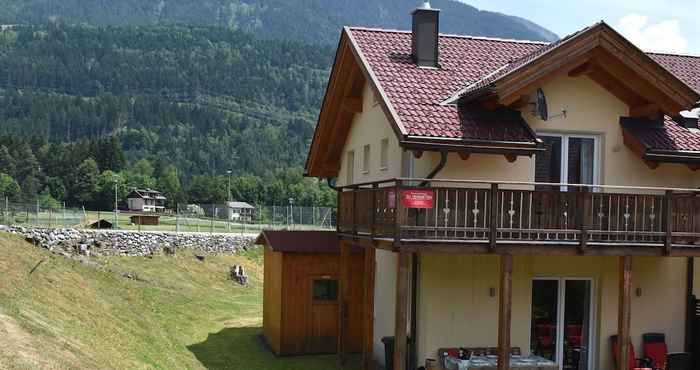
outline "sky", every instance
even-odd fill
[[[700,56],[700,0],[517,0],[459,0],[480,9],[499,12],[522,17],[534,22],[554,32],[562,37],[601,20],[611,25],[643,50],[696,55]]]

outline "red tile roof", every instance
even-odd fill
[[[446,99],[464,88],[503,74],[550,50],[561,42],[551,44],[535,42],[448,35],[441,35],[439,39],[440,54],[439,69],[420,68],[413,63],[411,57],[411,33],[404,31],[358,28],[349,28],[348,32],[369,69],[374,75],[379,88],[383,90],[397,115],[402,134],[429,138],[436,138],[511,141],[518,142],[534,142],[532,132],[523,120],[508,118],[484,120],[473,114],[460,113],[457,106],[441,104]],[[649,53],[653,59],[693,89],[700,92],[700,57]],[[660,148],[695,148],[690,150],[700,150],[700,135],[677,125],[654,133]]]
[[[264,230],[258,237],[255,244],[266,245],[276,252],[307,253],[339,253],[339,239],[336,231],[296,231],[280,230],[276,231],[270,230]]]
[[[461,121],[458,106],[440,104],[443,100],[462,87],[481,78],[487,73],[493,71],[512,60],[518,58],[546,45],[542,43],[511,41],[455,36],[440,36],[440,69],[418,68],[411,59],[411,39],[410,32],[351,28],[350,33],[377,79],[379,85],[385,92],[398,115],[403,133],[409,135],[428,137],[529,142],[534,140],[523,120],[503,119],[488,126],[473,120]]]
[[[680,125],[669,117],[666,117],[662,125],[636,124],[634,122],[622,124],[623,128],[632,135],[650,151],[664,151],[668,150],[675,151],[696,151],[700,152],[700,133],[696,130],[690,130]]]

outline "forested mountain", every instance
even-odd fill
[[[420,2],[416,0],[23,0],[0,0],[0,194],[13,200],[54,205],[64,200],[68,205],[109,209],[115,180],[125,192],[129,187],[146,186],[163,189],[173,205],[186,202],[217,203],[227,200],[227,171],[232,171],[232,194],[235,199],[267,204],[283,204],[293,197],[298,205],[333,205],[335,193],[323,183],[301,175],[342,24],[409,29],[409,12]],[[442,8],[441,28],[443,32],[551,41],[557,36],[524,19],[486,12],[449,0],[432,0],[433,6]]]
[[[110,26],[178,24],[182,25],[215,26],[244,30],[266,38],[302,40],[307,42],[328,44],[337,42],[340,27],[347,25],[376,26],[392,28],[409,29],[409,12],[420,4],[419,0],[203,0],[196,1],[187,0],[0,0],[0,24],[43,24],[50,20],[59,20],[63,22]],[[461,2],[450,0],[432,0],[433,7],[442,9],[441,28],[443,32],[451,33],[550,41],[557,38],[555,34],[527,20],[498,13],[482,11]]]
[[[232,169],[234,178],[234,196],[250,201],[282,204],[293,192],[300,205],[331,204],[333,200],[330,190],[311,179],[302,180],[301,172],[332,57],[332,48],[287,41],[257,40],[244,32],[212,27],[149,27],[101,28],[53,24],[47,27],[27,26],[8,28],[0,33],[0,134],[10,138],[33,137],[27,144],[23,139],[3,140],[13,161],[20,161],[32,154],[37,162],[34,171],[14,171],[0,162],[0,173],[10,173],[21,189],[12,196],[27,202],[40,192],[50,193],[55,200],[65,200],[74,205],[94,202],[89,195],[76,195],[85,191],[71,182],[81,164],[89,173],[129,171],[141,161],[142,176],[131,176],[126,172],[120,176],[127,186],[165,186],[157,179],[173,175],[183,183],[178,193],[169,195],[182,201],[223,202],[227,196],[220,186],[227,182],[217,177]],[[87,151],[68,150],[59,143],[94,142],[111,136],[120,144]],[[103,165],[97,156],[105,151],[125,158],[121,165]],[[50,173],[50,168],[60,168],[64,173]],[[207,183],[211,184],[208,194],[201,189]],[[61,159],[60,166],[47,163]],[[82,163],[91,157],[97,163]],[[99,193],[97,185],[87,188]],[[96,146],[81,144],[75,148]]]

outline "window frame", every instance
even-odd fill
[[[389,164],[389,138],[385,138],[380,141],[380,165],[379,167],[381,171],[385,171],[388,170]]]
[[[366,143],[363,147],[362,169],[362,174],[366,175],[370,173],[371,163],[371,145]]]
[[[346,154],[346,185],[351,185],[355,183],[354,174],[355,158],[355,154],[354,150],[349,150]]]
[[[597,134],[562,133],[552,132],[536,132],[537,137],[543,136],[548,137],[557,137],[561,139],[561,149],[560,178],[558,182],[564,184],[568,184],[569,158],[569,139],[573,138],[592,139],[594,143],[593,168],[593,176],[592,185],[600,185],[601,171],[602,166],[601,159],[601,136]],[[567,186],[561,186],[561,191],[567,191]]]

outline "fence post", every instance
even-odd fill
[[[176,206],[176,232],[178,233],[180,232],[179,219],[179,202]]]
[[[665,210],[665,229],[665,251],[666,255],[670,255],[672,250],[673,228],[673,216],[672,211],[673,195],[673,191],[667,190],[665,194],[665,201],[666,205]]]
[[[495,250],[497,242],[497,231],[498,209],[498,184],[492,182],[490,192],[490,207],[489,244],[491,251]]]
[[[216,205],[212,206],[212,214],[210,226],[210,234],[214,233],[213,232],[214,223],[214,219],[216,214]]]
[[[39,205],[39,200],[37,197],[36,204],[36,208],[35,223],[38,228],[39,225],[39,210],[40,212]]]

